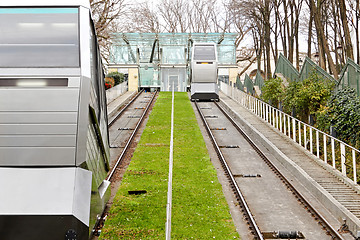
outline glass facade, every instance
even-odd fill
[[[235,41],[238,34],[232,33],[191,33],[158,33],[117,33],[112,35],[113,39],[112,52],[110,59],[112,64],[131,64],[146,63],[177,64],[185,64],[191,60],[191,47],[193,42],[206,42],[217,43],[218,59],[220,65],[232,65],[236,64],[236,56]]]
[[[140,87],[161,87],[162,90],[168,90],[172,87],[170,83],[175,83],[174,88],[180,91],[186,91],[186,87],[190,76],[189,64],[191,60],[192,43],[217,43],[218,65],[223,67],[236,65],[236,52],[235,41],[238,35],[235,33],[146,33],[116,33],[112,35],[113,42],[110,59],[111,65],[117,66],[136,65],[139,70],[139,79]],[[214,58],[214,52],[205,52],[200,54],[208,54],[210,58]],[[169,69],[174,67],[179,69]]]
[[[78,8],[0,8],[0,67],[79,67],[79,37]]]

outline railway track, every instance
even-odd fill
[[[110,173],[107,178],[108,181],[110,181],[116,170],[118,165],[120,164],[130,147],[131,143],[133,142],[134,138],[140,127],[145,118],[145,117],[157,94],[157,92],[145,94],[142,90],[140,93],[135,96],[133,100],[128,103],[114,118],[109,124],[109,127],[115,126],[115,122],[119,121],[121,126],[124,126],[118,128],[116,127],[118,131],[130,131],[131,133],[129,137],[127,138],[126,143],[122,150],[120,155],[117,159]],[[130,106],[132,111],[127,116],[128,119],[138,119],[138,121],[120,121],[122,115],[129,110]],[[113,146],[110,141],[110,146],[113,148],[123,148],[120,146]],[[120,134],[116,134],[116,138],[112,139],[113,143],[118,137],[119,139]],[[143,94],[143,97],[138,97]],[[130,126],[130,122],[133,122]],[[134,126],[134,122],[137,124]]]
[[[216,102],[210,103],[199,103],[195,102],[196,107],[211,139],[218,156],[225,171],[228,176],[230,183],[241,208],[249,228],[255,239],[345,239],[338,232],[305,198],[292,184],[280,171],[266,156],[247,135],[231,117]]]
[[[111,160],[110,165],[112,166],[111,170],[106,179],[107,184],[113,183],[119,181],[118,177],[115,177],[117,171],[119,167],[131,148],[131,146],[135,139],[135,137],[143,123],[149,110],[154,102],[157,92],[151,93],[145,93],[144,91],[140,91],[137,95],[116,114],[108,123],[109,129],[110,152]],[[108,202],[108,205],[104,212],[93,233],[91,239],[97,239],[101,232],[101,229],[106,218],[106,213],[110,207]],[[115,195],[117,189],[116,186],[109,201],[110,202]]]

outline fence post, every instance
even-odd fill
[[[306,134],[307,128],[305,124],[304,125],[304,146],[306,150],[307,148],[307,132]]]
[[[317,158],[319,158],[319,132],[320,131],[316,130],[316,139],[317,153]]]
[[[332,155],[332,165],[334,169],[336,168],[335,161],[335,144],[334,139],[335,138],[331,137],[331,141]]]
[[[302,135],[301,137],[301,124],[299,120],[298,124],[298,128],[299,134],[298,132],[299,136],[299,145],[302,146],[302,142],[301,144],[302,140],[301,142]]]
[[[323,144],[324,152],[324,162],[327,163],[327,138],[325,134],[323,134],[323,142],[324,146]]]
[[[355,151],[356,150],[352,149],[352,153],[353,165],[353,171],[354,183],[357,184],[357,175],[356,164]]]
[[[341,167],[342,175],[343,173],[346,177],[346,167],[345,163],[346,159],[345,146],[343,143],[340,143],[341,160]]]
[[[268,106],[266,105],[265,104],[266,118],[266,122],[268,122],[269,116]]]
[[[271,106],[272,112],[272,124],[274,128],[275,126],[275,109],[272,107]]]
[[[289,138],[291,138],[291,134],[290,121],[290,117],[291,116],[287,115],[288,121],[288,130]]]
[[[309,127],[310,135],[310,151],[313,155],[313,138],[312,134],[313,130],[312,127]]]
[[[293,126],[293,139],[295,143],[296,141],[296,122],[295,118],[292,118]]]

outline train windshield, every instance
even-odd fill
[[[212,61],[216,60],[215,51],[215,47],[212,45],[196,45],[194,48],[194,60],[207,60]]]
[[[78,8],[0,8],[0,67],[79,67],[79,37]]]

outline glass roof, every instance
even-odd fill
[[[218,44],[218,54],[219,64],[233,65],[236,64],[235,52],[235,41],[238,35],[235,33],[158,33],[114,33],[112,36],[113,42],[110,59],[112,64],[128,64],[151,63],[157,62],[163,64],[186,64],[190,59],[189,48],[191,52],[191,47],[193,42],[212,42]]]

